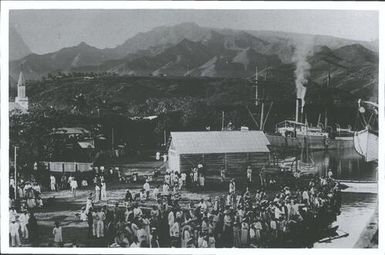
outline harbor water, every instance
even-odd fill
[[[349,187],[342,192],[342,202],[341,213],[337,218],[335,225],[339,225],[338,230],[349,234],[348,236],[332,240],[328,242],[320,243],[316,243],[313,247],[324,248],[352,248],[358,241],[362,232],[377,209],[377,163],[373,162],[365,162],[361,156],[353,149],[346,149],[342,150],[319,151],[311,153],[320,175],[325,175],[329,169],[333,172],[334,178],[340,180]]]

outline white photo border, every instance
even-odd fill
[[[251,2],[231,1],[227,2],[211,1],[189,1],[184,2],[162,1],[35,1],[1,1],[1,52],[1,108],[1,123],[0,169],[2,169],[0,177],[1,185],[1,239],[1,253],[29,254],[33,253],[48,254],[155,254],[217,254],[232,255],[238,253],[249,255],[257,253],[270,254],[280,254],[284,252],[289,255],[338,253],[342,255],[362,255],[363,252],[367,254],[376,255],[385,254],[384,248],[385,232],[382,226],[385,216],[384,188],[385,178],[384,166],[385,154],[385,139],[384,134],[385,124],[384,120],[385,108],[384,100],[385,70],[384,54],[385,46],[385,3],[377,2],[280,2]],[[379,127],[380,141],[379,145],[378,178],[379,226],[378,248],[370,249],[348,249],[344,248],[332,249],[251,249],[247,248],[237,249],[222,248],[218,249],[194,249],[178,248],[174,249],[162,248],[153,249],[147,248],[37,248],[31,247],[17,248],[9,247],[9,212],[8,208],[9,158],[9,120],[8,116],[9,102],[8,82],[9,78],[8,52],[9,44],[8,37],[9,33],[9,11],[22,9],[196,9],[212,9],[245,10],[249,9],[294,10],[300,9],[325,10],[367,10],[378,11],[379,19],[379,94]]]

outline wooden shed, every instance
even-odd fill
[[[208,174],[218,174],[222,168],[226,169],[231,172],[244,171],[249,164],[254,169],[261,169],[268,161],[270,152],[268,146],[269,142],[265,135],[262,131],[203,131],[201,132],[171,132],[171,140],[168,152],[168,165],[170,169],[181,172],[185,172],[195,167],[200,163],[204,165]]]

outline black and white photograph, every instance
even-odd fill
[[[337,248],[379,248],[378,154],[379,150],[379,10],[269,9],[33,9],[9,9],[9,44],[8,75],[8,100],[9,140],[7,157],[9,178],[1,183],[10,185],[4,206],[9,213],[9,247],[102,248]]]

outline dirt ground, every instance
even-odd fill
[[[104,238],[98,239],[88,237],[88,225],[86,221],[80,221],[77,214],[79,214],[82,206],[85,206],[88,194],[94,190],[90,188],[77,191],[77,196],[73,197],[72,193],[68,190],[64,190],[52,192],[44,192],[42,195],[43,200],[48,202],[42,207],[36,210],[35,215],[37,219],[39,228],[39,238],[41,247],[53,246],[53,238],[52,231],[55,221],[59,221],[63,230],[63,238],[64,246],[71,246],[75,239],[79,247],[107,247],[107,242]],[[128,184],[124,185],[120,184],[109,188],[107,185],[107,201],[101,201],[96,204],[100,206],[106,205],[113,206],[118,202],[123,200],[127,189],[134,193],[139,192],[141,184],[136,185]],[[197,193],[189,191],[181,191],[181,202],[186,204],[192,200],[196,201],[210,197],[223,194],[221,191],[210,191]],[[150,205],[156,203],[155,199],[150,199],[146,204]],[[31,246],[27,241],[23,241],[23,246]]]

